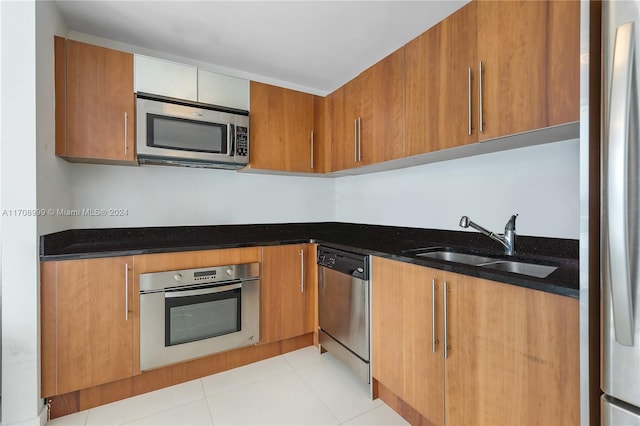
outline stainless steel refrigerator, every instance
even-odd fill
[[[603,4],[603,62],[604,100],[602,153],[601,292],[602,337],[601,384],[603,394],[601,398],[602,425],[640,425],[640,140],[640,109],[639,105],[640,61],[640,1],[608,1]]]

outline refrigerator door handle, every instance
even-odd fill
[[[615,338],[618,343],[628,346],[633,346],[634,327],[631,284],[631,257],[629,251],[629,228],[628,224],[629,200],[628,190],[629,186],[629,126],[637,124],[632,122],[630,115],[631,108],[633,68],[635,44],[634,22],[628,22],[618,27],[616,32],[611,87],[611,93],[606,151],[606,180],[605,184],[606,194],[604,216],[606,231],[605,244],[608,250],[604,257],[604,279],[608,280],[611,291]]]

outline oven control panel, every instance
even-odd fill
[[[245,264],[229,265],[192,269],[180,270],[146,273],[140,274],[140,293],[162,291],[168,289],[195,285],[223,283],[229,281],[245,281],[259,278],[259,263],[249,263]]]

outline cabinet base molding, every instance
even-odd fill
[[[391,408],[413,426],[435,426],[435,424],[431,422],[411,406],[373,377],[374,398],[377,397],[383,401]]]
[[[45,398],[50,405],[50,418],[52,419],[145,393],[186,382],[276,356],[312,345],[313,341],[313,332],[304,335],[272,343],[247,347],[217,354],[202,358],[149,371],[143,372],[139,375],[118,381],[61,395]]]

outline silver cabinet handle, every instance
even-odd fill
[[[357,119],[354,119],[354,162],[356,162],[358,161],[357,152]]]
[[[128,297],[129,277],[128,273],[129,269],[128,267],[128,263],[125,263],[125,321],[128,321]]]
[[[482,79],[483,75],[483,66],[482,61],[479,61],[478,81],[479,91],[479,130],[482,134],[483,130],[483,83]]]
[[[449,350],[448,341],[448,336],[447,305],[447,299],[448,299],[447,295],[448,289],[447,283],[445,280],[443,283],[443,306],[444,328],[444,359],[448,359],[448,348]]]
[[[361,142],[361,117],[358,117],[358,121],[357,119],[358,125],[358,162],[362,161],[362,157],[361,153],[362,149]]]
[[[432,352],[435,353],[437,348],[437,344],[438,342],[436,336],[436,304],[435,300],[436,296],[436,291],[437,287],[435,277],[432,281]]]
[[[301,269],[301,282],[300,287],[301,293],[304,293],[304,289],[305,285],[304,284],[305,278],[305,274],[304,249],[300,249]]]
[[[311,169],[314,169],[314,132],[312,129],[311,134],[311,153],[310,158],[311,156],[311,161],[310,166],[311,164]]]
[[[471,67],[468,67],[468,135],[472,135],[472,104],[471,99],[472,93],[472,89],[471,85],[472,81],[472,72]]]
[[[125,110],[124,115],[124,153],[125,157],[127,156],[128,152],[128,114]]]
[[[614,49],[607,139],[605,143],[605,156],[606,160],[604,226],[606,234],[604,241],[604,277],[611,289],[615,336],[617,343],[628,346],[633,346],[634,334],[634,327],[631,284],[631,272],[628,220],[627,216],[630,212],[628,195],[630,182],[636,181],[638,170],[629,170],[629,134],[630,126],[634,126],[637,135],[637,124],[630,116],[632,96],[633,61],[635,46],[634,24],[630,22],[617,27]],[[635,177],[630,177],[629,172],[634,173]]]

